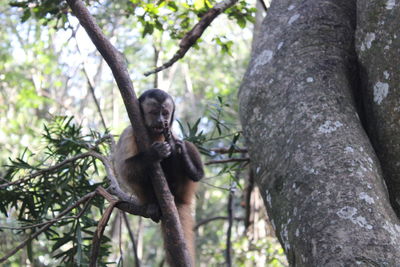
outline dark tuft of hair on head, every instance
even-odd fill
[[[149,89],[151,90],[146,90],[146,91],[142,93],[138,100],[139,100],[139,103],[141,103],[147,98],[151,98],[156,99],[159,103],[163,103],[167,98],[171,98],[171,96],[167,93],[164,91],[160,89]]]

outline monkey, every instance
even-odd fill
[[[164,173],[176,205],[186,241],[192,261],[193,267],[195,260],[194,233],[193,231],[194,221],[192,214],[192,204],[196,191],[197,183],[204,175],[204,170],[199,151],[193,143],[179,139],[171,132],[171,128],[174,118],[175,108],[175,104],[171,96],[163,90],[157,89],[151,89],[144,92],[138,99],[142,118],[151,141],[151,146],[145,151],[138,151],[136,143],[135,134],[131,126],[127,127],[122,133],[116,146],[114,158],[114,163],[121,188],[137,196],[141,203],[158,207],[157,200],[151,182],[150,178],[152,174],[151,165],[155,162],[159,162]],[[169,264],[173,266],[172,255],[169,255],[167,246],[166,249],[166,259]],[[164,233],[166,229],[161,225]],[[164,239],[164,247],[166,242]]]

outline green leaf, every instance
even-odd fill
[[[175,12],[178,11],[178,7],[175,2],[176,1],[169,1],[168,4],[168,8],[173,11]]]
[[[151,35],[153,33],[154,29],[154,25],[150,23],[147,22],[144,27],[142,35],[142,37],[144,37],[148,34]]]
[[[195,10],[197,11],[203,9],[205,7],[205,3],[204,0],[195,0],[194,5]]]
[[[32,240],[28,240],[30,241],[27,244],[27,250],[28,258],[32,265],[34,262],[32,247]]]
[[[240,15],[235,17],[239,26],[243,29],[244,27],[245,29],[246,23],[246,18],[243,16]]]
[[[24,10],[23,14],[21,18],[21,22],[25,22],[26,21],[30,18],[31,14],[31,12],[29,8],[28,8],[24,9]]]
[[[51,252],[53,252],[65,244],[71,241],[71,236],[65,235],[64,237],[56,239],[57,240],[55,244],[53,246],[51,250],[53,251]]]

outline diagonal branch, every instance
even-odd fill
[[[247,148],[233,148],[229,147],[229,148],[224,147],[220,147],[218,148],[214,148],[210,149],[210,151],[221,154],[238,153],[248,153],[248,152]]]
[[[161,66],[153,70],[149,71],[143,74],[146,76],[159,72],[171,66],[180,59],[184,57],[187,52],[196,42],[202,35],[203,33],[216,17],[222,13],[227,9],[235,4],[239,0],[226,0],[217,4],[212,8],[207,11],[202,17],[200,21],[184,36],[179,45],[179,49],[172,58]]]
[[[111,198],[106,199],[110,202],[110,204],[106,209],[103,214],[102,217],[98,223],[97,228],[93,236],[92,246],[91,251],[90,262],[89,266],[92,267],[96,267],[97,265],[97,259],[99,255],[99,252],[101,244],[101,240],[108,222],[112,213],[118,202],[118,200]],[[104,190],[103,192],[107,192],[103,189],[99,188],[95,190],[98,192]]]
[[[104,35],[81,0],[67,0],[67,2],[83,27],[111,69],[120,91],[132,126],[136,136],[137,144],[139,151],[144,151],[150,144],[150,140],[143,122],[141,116],[138,100],[134,91],[132,82],[130,79],[125,60],[123,56],[110,42]],[[169,230],[167,234],[168,244],[168,253],[175,256],[175,262],[177,266],[190,266],[190,256],[185,242],[182,228],[172,194],[171,193],[163,172],[159,163],[154,163],[151,167],[153,170],[151,180],[163,217],[163,222]]]

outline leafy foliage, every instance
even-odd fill
[[[156,31],[161,32],[165,32],[173,39],[182,39],[185,33],[189,31],[201,18],[205,12],[220,1],[210,0],[197,0],[193,1],[183,0],[170,1],[164,0],[160,0],[156,2],[148,0],[125,0],[113,1],[107,0],[98,2],[90,0],[85,0],[86,3],[95,7],[93,15],[99,14],[99,19],[103,18],[105,13],[104,6],[108,10],[114,8],[120,10],[124,10],[123,15],[127,17],[132,17],[138,21],[142,27],[142,36],[151,35]],[[9,4],[13,7],[23,8],[23,14],[21,18],[22,23],[32,17],[41,21],[46,26],[50,21],[55,28],[62,28],[66,29],[71,26],[68,20],[69,7],[64,0],[10,0]],[[254,23],[255,8],[251,7],[247,1],[241,0],[237,4],[226,11],[228,18],[234,20],[243,29],[248,22]],[[221,46],[222,51],[229,53],[232,42],[221,37],[215,39],[217,45]]]
[[[89,148],[99,152],[105,149],[104,145],[98,146],[96,142],[101,135],[95,131],[88,134],[82,134],[82,127],[73,123],[73,117],[56,117],[51,125],[44,127],[43,141],[47,145],[41,158],[33,160],[34,156],[27,148],[22,155],[14,160],[10,160],[4,180],[18,182],[0,190],[0,203],[1,211],[5,216],[17,219],[22,228],[16,231],[20,234],[27,231],[36,231],[39,227],[33,226],[47,221],[55,217],[68,207],[72,205],[83,196],[95,190],[98,185],[106,186],[103,181],[97,181],[102,172],[97,166],[95,158],[85,157],[60,165],[66,159],[86,152]],[[97,221],[93,219],[103,211],[104,202],[103,198],[95,198],[88,204],[73,209],[67,218],[57,222],[45,232],[46,238],[52,243],[50,251],[54,258],[69,265],[79,265],[87,264],[90,251],[92,237]],[[106,237],[100,250],[103,256],[109,254]],[[48,168],[55,165],[59,168]],[[23,179],[21,183],[17,181]]]

